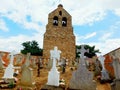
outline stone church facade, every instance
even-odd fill
[[[53,46],[57,46],[60,51],[61,49],[61,58],[72,59],[72,60],[75,59],[76,54],[75,51],[76,47],[75,46],[75,36],[73,32],[72,22],[72,18],[70,14],[63,8],[63,5],[59,4],[57,9],[56,9],[50,13],[49,12],[48,20],[48,24],[46,26],[46,31],[44,35],[43,46],[43,57],[46,58],[50,58],[50,50],[51,50],[55,47]]]

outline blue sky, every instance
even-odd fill
[[[8,0],[0,0],[0,47],[0,51],[7,51],[9,52],[14,50],[18,52],[23,48],[21,44],[26,41],[29,41],[36,40],[41,48],[43,47],[43,36],[45,32],[46,28],[46,25],[48,21],[48,14],[57,8],[58,4],[62,3],[63,4],[63,8],[72,16],[72,22],[74,33],[76,37],[76,45],[87,44],[92,46],[95,45],[97,50],[98,48],[102,53],[103,54],[107,53],[119,47],[120,47],[120,1],[118,0],[91,0],[89,3],[89,0],[38,0]]]

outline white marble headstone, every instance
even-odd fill
[[[60,59],[60,55],[61,51],[57,49],[56,45],[54,48],[54,50],[51,50],[50,53],[50,57],[53,61],[53,65],[51,70],[48,75],[48,80],[47,85],[59,86],[59,81],[60,75],[58,71],[57,72],[56,64],[56,60],[59,60]]]
[[[15,51],[12,51],[10,54],[10,62],[8,66],[5,71],[3,78],[13,78],[14,70],[13,62],[14,60]]]

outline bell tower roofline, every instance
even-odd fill
[[[63,5],[61,4],[59,4],[58,7],[63,7]]]

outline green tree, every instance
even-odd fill
[[[97,54],[95,53],[100,53],[99,49],[95,49],[95,46],[85,45],[84,44],[84,48],[87,50],[88,48],[89,50],[88,54],[87,51],[84,55],[90,58],[91,58]],[[80,49],[81,47],[81,45],[76,45],[76,53],[76,57],[79,57],[80,52],[77,52],[77,49]]]
[[[21,50],[21,53],[24,54],[31,53],[31,55],[43,56],[42,55],[43,51],[40,47],[39,49],[38,43],[34,40],[32,41],[27,41],[23,43],[22,42],[23,50]]]

